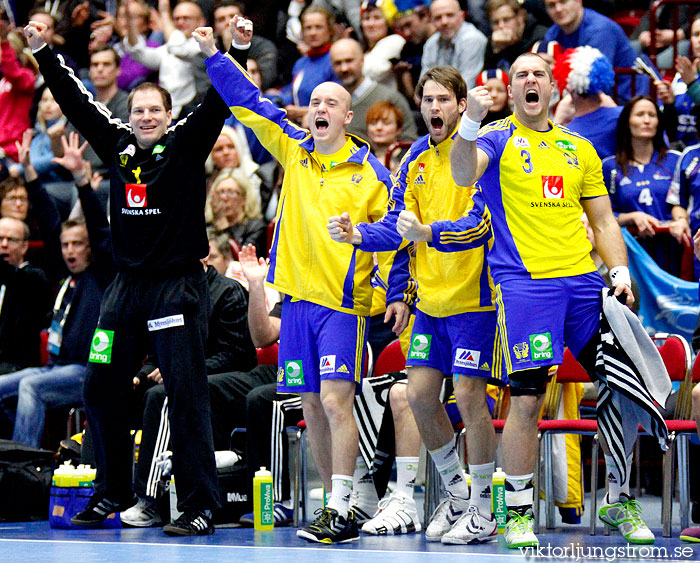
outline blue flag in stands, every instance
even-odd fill
[[[698,294],[698,283],[685,281],[670,274],[661,269],[628,231],[623,227],[623,237],[627,246],[630,272],[638,285],[640,296],[639,316],[643,325],[649,333],[662,332],[680,334],[690,343],[697,322],[700,305]]]

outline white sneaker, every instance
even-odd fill
[[[362,532],[374,535],[391,535],[408,534],[421,531],[421,526],[414,499],[410,498],[399,492],[394,492],[388,497],[379,502],[379,510],[373,518],[365,523],[361,528]]]
[[[513,511],[508,511],[507,520],[504,533],[504,538],[508,548],[513,549],[524,547],[539,547],[539,541],[533,531],[534,525],[534,518],[530,512],[523,515]]]
[[[444,544],[455,544],[462,545],[490,541],[497,537],[498,531],[496,520],[493,516],[489,519],[481,515],[477,507],[470,505],[466,513],[462,515],[450,530],[442,536],[441,541]]]
[[[469,500],[455,497],[448,493],[446,498],[440,503],[433,513],[425,533],[426,541],[440,541],[443,535],[447,533],[462,515],[466,512],[469,507]]]
[[[642,519],[642,512],[641,507],[638,501],[624,494],[620,494],[620,500],[615,503],[610,503],[607,494],[605,498],[605,503],[599,510],[599,518],[605,523],[618,529],[627,542],[638,544],[649,544],[654,543],[655,539],[654,535]]]
[[[162,525],[162,522],[156,506],[155,501],[139,498],[138,503],[127,510],[120,513],[120,518],[122,523],[129,527],[150,527]]]

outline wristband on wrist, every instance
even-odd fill
[[[458,133],[462,138],[468,141],[475,141],[477,137],[480,126],[480,122],[476,122],[469,118],[465,110],[462,115],[459,128]]]
[[[631,279],[629,270],[627,266],[616,266],[609,271],[610,278],[613,285],[617,285],[618,283],[622,283],[626,285],[631,288]]]

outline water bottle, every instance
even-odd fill
[[[272,474],[265,467],[261,467],[255,474],[253,482],[254,526],[254,530],[265,531],[273,530],[274,526],[274,508],[273,487]]]
[[[177,509],[177,496],[175,484],[175,479],[174,475],[171,475],[169,487],[170,513],[172,523],[183,514]]]
[[[93,482],[97,471],[90,466],[85,464],[80,464],[77,469],[74,478],[74,486],[79,487],[93,487]]]
[[[75,469],[72,465],[70,461],[66,461],[55,470],[53,476],[52,482],[53,486],[60,487],[68,487],[72,486],[72,482]]]
[[[492,477],[492,498],[493,510],[497,523],[499,535],[500,534],[504,533],[507,516],[507,508],[505,496],[505,485],[506,475],[501,468],[497,468]]]

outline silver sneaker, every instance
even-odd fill
[[[497,537],[498,530],[496,521],[492,514],[490,519],[485,517],[481,514],[476,506],[469,506],[467,511],[441,539],[442,544],[454,544],[461,545],[491,541]]]
[[[162,525],[162,521],[157,509],[156,500],[152,500],[139,498],[137,504],[125,511],[120,513],[121,523],[129,527],[152,527]]]
[[[452,496],[448,493],[446,498],[440,503],[433,513],[425,533],[426,541],[441,541],[442,536],[447,533],[467,510],[470,505],[468,499],[463,499]]]

